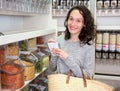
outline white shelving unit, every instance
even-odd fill
[[[17,42],[19,41],[28,39],[37,37],[42,36],[44,37],[44,41],[46,41],[50,38],[52,38],[56,39],[57,35],[57,21],[53,19],[52,20],[51,11],[51,3],[50,6],[50,12],[45,14],[37,14],[31,13],[33,14],[25,13],[9,11],[5,11],[0,9],[0,32],[1,32],[5,35],[0,35],[0,46],[6,45],[10,43]],[[24,87],[31,82],[31,80],[29,81],[25,81],[25,82],[24,86],[17,90],[15,91],[19,91]],[[35,77],[32,80],[36,78],[39,74],[42,74],[40,73],[36,74],[35,73]],[[6,90],[2,89],[2,91],[8,91],[10,90]]]
[[[28,39],[37,37],[42,36],[46,36],[51,34],[55,34],[56,33],[56,29],[54,28],[45,28],[47,29],[35,30],[25,31],[25,30],[21,32],[15,31],[14,33],[10,32],[12,33],[4,32],[5,35],[1,36],[0,37],[0,45],[4,45],[10,43],[19,41]]]

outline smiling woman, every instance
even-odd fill
[[[52,51],[51,57],[50,64],[47,70],[46,71],[47,74],[49,74],[52,72],[56,72],[62,74],[67,74],[69,71],[70,69],[72,72],[72,76],[78,77],[82,77],[82,73],[80,69],[81,66],[86,77],[87,78],[92,79],[93,75],[94,75],[95,61],[95,46],[94,41],[96,33],[96,25],[94,25],[94,18],[93,18],[91,13],[87,7],[83,6],[75,6],[71,8],[68,13],[64,23],[66,29],[63,35],[59,36],[57,40],[54,40],[54,42],[58,42],[60,46],[60,48],[54,48],[50,51]],[[51,43],[51,39],[47,41],[50,41]]]

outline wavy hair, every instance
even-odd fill
[[[90,11],[87,7],[80,5],[82,6],[73,6],[69,11],[64,22],[64,26],[66,27],[65,32],[65,40],[71,39],[70,38],[70,33],[67,26],[67,23],[71,13],[73,10],[79,10],[80,14],[82,14],[84,21],[84,25],[85,25],[82,29],[80,35],[79,33],[80,44],[84,44],[83,45],[85,44],[92,45],[90,44],[94,42],[96,35],[96,26],[94,20],[94,19],[91,12]],[[91,42],[92,40],[93,42]]]

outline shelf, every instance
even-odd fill
[[[35,76],[32,80],[26,81],[25,82],[24,86],[23,86],[15,91],[19,91],[23,88],[33,80],[37,77],[48,68],[44,68],[42,72],[35,74]]]
[[[0,45],[4,45],[10,43],[19,41],[28,39],[33,38],[40,36],[48,35],[49,34],[56,33],[56,29],[52,28],[48,28],[44,29],[36,30],[27,31],[29,30],[25,30],[23,31],[22,29],[22,32],[15,31],[11,32],[1,32],[4,34],[6,35],[0,36]]]
[[[0,8],[0,15],[10,15],[14,16],[12,15],[19,16],[28,16],[41,15],[39,13],[35,13],[23,12],[17,11],[5,10],[1,10]]]
[[[109,31],[114,30],[112,31],[116,30],[114,31],[119,30],[120,30],[120,26],[97,26],[97,30],[107,30]]]

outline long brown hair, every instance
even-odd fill
[[[87,7],[80,5],[82,6],[74,6],[70,9],[64,22],[64,26],[66,27],[65,34],[65,40],[71,39],[70,38],[70,32],[68,30],[67,24],[70,14],[73,10],[79,10],[80,14],[82,14],[82,15],[84,19],[84,25],[86,26],[83,27],[79,36],[80,42],[80,44],[86,44],[91,45],[91,42],[89,41],[94,41],[94,40],[96,36],[96,25],[94,23],[94,19],[92,15],[92,14]]]

